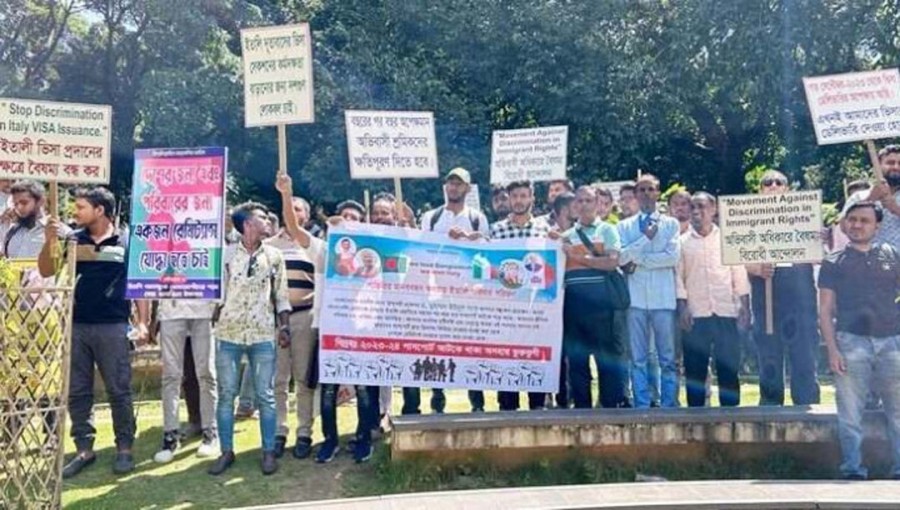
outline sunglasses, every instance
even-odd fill
[[[763,179],[761,182],[762,186],[764,187],[783,186],[787,184],[784,179]]]

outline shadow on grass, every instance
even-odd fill
[[[162,435],[162,427],[152,427],[142,430],[135,444],[136,471],[126,476],[118,477],[111,472],[115,451],[115,447],[108,447],[97,451],[98,461],[75,478],[65,482],[65,508],[77,510],[159,508],[188,505],[192,508],[217,508],[334,498],[344,495],[343,483],[345,474],[360,480],[374,477],[374,470],[371,465],[355,466],[349,454],[344,453],[333,463],[326,465],[315,464],[312,459],[297,460],[288,452],[279,462],[279,472],[265,477],[260,470],[261,448],[257,446],[250,449],[238,450],[235,463],[226,473],[217,477],[209,475],[206,471],[216,459],[199,459],[194,456],[200,439],[194,439],[182,444],[172,462],[164,465],[155,463],[152,458],[160,443]],[[236,434],[252,434],[258,438],[256,421],[249,421],[236,429]],[[349,434],[341,437],[342,445],[353,436]]]
[[[385,447],[379,451],[373,460],[376,468],[374,478],[357,480],[347,488],[353,496],[367,496],[396,493],[497,488],[634,482],[643,476],[658,477],[671,481],[732,479],[791,479],[798,480],[829,479],[835,476],[835,466],[804,465],[791,456],[778,454],[755,460],[732,460],[715,451],[703,462],[644,462],[627,466],[615,461],[587,457],[576,454],[565,460],[555,462],[540,460],[519,468],[505,470],[494,467],[483,458],[474,458],[468,462],[451,466],[440,465],[422,460],[392,461]]]

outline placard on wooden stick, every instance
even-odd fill
[[[287,173],[287,145],[286,124],[314,123],[314,100],[312,42],[308,22],[303,24],[250,28],[240,31],[243,55],[245,104],[245,127],[277,125],[279,165],[278,173]]]
[[[873,140],[900,136],[900,71],[894,69],[802,78],[818,144],[821,145],[865,141],[876,178],[882,179],[881,170]]]

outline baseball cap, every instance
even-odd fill
[[[445,179],[445,181],[450,179],[452,177],[457,177],[466,184],[471,184],[471,177],[469,172],[465,169],[461,167],[456,167],[449,171]]]

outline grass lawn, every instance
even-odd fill
[[[574,459],[561,465],[538,461],[532,465],[512,471],[499,471],[477,463],[446,468],[415,462],[390,462],[386,445],[381,445],[372,461],[363,465],[354,464],[350,455],[344,452],[330,465],[317,465],[311,460],[296,460],[288,454],[280,461],[278,474],[264,478],[259,469],[260,454],[258,420],[238,421],[235,436],[236,463],[226,475],[211,478],[205,471],[211,462],[193,456],[199,441],[190,442],[177,452],[175,460],[167,465],[155,464],[152,459],[161,439],[162,412],[158,401],[149,401],[138,406],[138,435],[135,446],[137,469],[129,476],[118,478],[110,472],[114,453],[111,418],[108,409],[102,407],[96,414],[98,461],[76,478],[64,483],[63,505],[72,509],[119,509],[216,508],[416,491],[518,486],[634,481],[636,471],[664,476],[671,479],[814,477],[823,476],[822,467],[798,466],[785,458],[774,458],[752,464],[732,465],[716,457],[702,465],[651,465],[628,469],[593,459]],[[339,408],[339,428],[345,439],[350,438],[356,422],[354,405]],[[465,390],[447,391],[448,412],[468,412],[468,403]],[[742,401],[753,406],[758,400],[758,385],[745,383],[742,387]],[[822,403],[834,403],[833,386],[823,386]],[[398,414],[403,399],[399,390],[394,390],[393,411]],[[488,395],[488,411],[496,410],[496,401]],[[422,402],[427,407],[429,392],[424,391]],[[321,435],[317,429],[313,441],[322,441]],[[70,454],[74,446],[67,440],[67,450]]]

